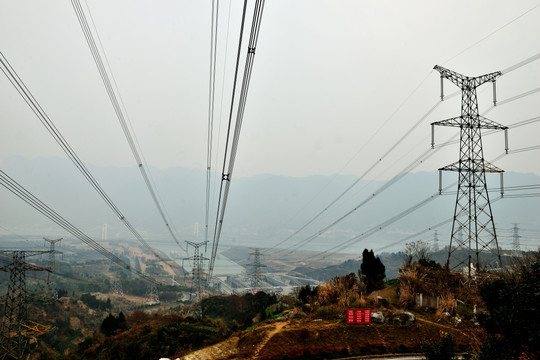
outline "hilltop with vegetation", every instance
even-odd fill
[[[60,301],[41,304],[35,301],[30,309],[38,321],[54,325],[54,330],[41,337],[33,359],[158,359],[162,357],[189,359],[326,359],[358,355],[420,353],[431,359],[449,359],[460,352],[465,358],[488,359],[539,359],[540,309],[540,254],[535,252],[514,262],[509,271],[497,273],[478,273],[472,278],[449,272],[423,253],[412,254],[403,264],[396,279],[384,282],[384,263],[366,249],[360,268],[346,275],[333,277],[316,287],[305,285],[292,294],[281,296],[260,292],[241,295],[206,296],[198,306],[173,301],[154,307],[136,306],[136,297],[123,297],[99,292],[62,294]],[[372,312],[372,323],[365,325],[347,325],[346,313],[348,308],[369,308]],[[198,316],[194,309],[202,309],[202,316]]]

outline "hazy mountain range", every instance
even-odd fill
[[[454,195],[438,195],[438,172],[408,174],[394,183],[380,180],[375,181],[361,180],[334,205],[327,206],[354,183],[357,177],[349,175],[293,177],[265,175],[232,179],[221,241],[222,245],[244,245],[265,248],[283,242],[280,247],[289,247],[301,241],[305,242],[304,250],[323,250],[336,246],[367,232],[374,232],[370,236],[340,250],[346,253],[360,253],[364,247],[380,249],[391,243],[399,243],[386,249],[392,251],[401,249],[403,245],[399,241],[452,217],[455,199]],[[107,224],[107,235],[109,240],[133,237],[68,159],[42,158],[31,160],[20,157],[10,157],[0,165],[2,170],[82,231],[98,241],[103,237],[103,224]],[[206,171],[173,167],[164,171],[151,167],[151,173],[170,220],[180,241],[204,241]],[[98,167],[88,165],[89,169],[129,222],[155,247],[173,242],[150,196],[137,167]],[[536,247],[540,244],[536,235],[540,233],[540,198],[505,198],[493,203],[493,211],[502,246],[511,247],[513,223],[519,223],[521,241],[525,246]],[[0,187],[0,235],[10,235],[10,231],[20,235],[33,237],[50,236],[72,237],[68,233],[46,218],[3,187]],[[540,177],[534,174],[506,173],[504,183],[506,187],[530,184],[540,184]],[[210,235],[215,222],[219,182],[214,182],[211,187]],[[387,220],[409,209],[431,196],[433,200],[392,224],[384,224]],[[437,229],[441,247],[447,244],[451,223]],[[445,173],[443,182],[445,186],[457,181],[457,173]],[[499,188],[499,176],[488,176],[489,188]],[[435,238],[433,229],[418,237],[431,242]],[[350,215],[326,231],[322,230],[350,211]],[[499,197],[498,192],[489,192],[492,199]],[[285,241],[289,237],[304,226],[299,233]],[[393,184],[383,191],[379,190],[389,184]],[[214,179],[220,180],[221,176],[214,174]],[[319,233],[312,241],[309,237]],[[310,223],[317,214],[322,214]]]

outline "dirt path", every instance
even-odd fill
[[[237,351],[237,345],[240,338],[234,336],[224,341],[209,347],[196,351],[185,356],[180,359],[182,360],[210,360],[229,359],[236,355]]]
[[[460,333],[467,338],[471,338],[472,337],[476,343],[479,343],[479,340],[475,334],[470,332],[466,333],[460,329],[450,326],[430,321],[426,319],[421,318],[417,316],[416,317],[418,321],[426,323],[450,330],[451,331],[456,331]]]
[[[282,330],[282,328],[286,326],[288,324],[285,322],[278,322],[280,323],[276,323],[276,327],[274,329],[267,333],[265,338],[256,348],[253,353],[253,359],[258,359],[259,357],[259,353],[270,340],[271,338]]]

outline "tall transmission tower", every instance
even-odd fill
[[[512,239],[513,239],[513,248],[514,256],[519,256],[520,252],[521,252],[520,241],[521,236],[519,235],[519,231],[518,224],[516,223],[514,223]]]
[[[200,247],[207,244],[207,241],[197,243],[189,241],[186,241],[186,249],[188,249],[191,245],[194,249],[194,255],[191,257],[185,258],[185,260],[192,260],[193,265],[192,268],[192,290],[190,293],[190,299],[195,303],[199,303],[195,311],[199,317],[202,317],[202,308],[200,302],[201,298],[203,275],[203,261],[210,260],[200,254]],[[195,294],[195,298],[191,297],[194,292]]]
[[[501,169],[491,164],[484,159],[481,134],[481,129],[494,129],[505,130],[506,150],[508,152],[507,139],[507,127],[496,123],[483,117],[479,114],[476,88],[487,82],[493,82],[493,101],[496,106],[495,80],[503,73],[495,72],[475,77],[468,77],[439,66],[434,66],[435,70],[439,71],[441,80],[441,102],[444,98],[443,83],[445,77],[461,89],[462,93],[461,108],[461,115],[454,118],[432,123],[432,148],[434,144],[433,135],[435,125],[460,128],[460,159],[454,163],[439,169],[439,171],[458,171],[458,187],[447,263],[447,267],[453,269],[460,268],[465,264],[468,268],[468,274],[470,278],[472,266],[481,267],[481,253],[493,253],[501,264],[501,260],[489,196],[486,183],[486,173],[504,173]],[[458,234],[461,230],[465,232],[465,239],[460,240]]]
[[[29,345],[30,336],[31,332],[27,331],[31,326],[27,322],[27,312],[26,301],[27,297],[26,288],[26,271],[52,271],[46,267],[40,267],[26,262],[26,257],[48,253],[50,251],[37,251],[1,250],[0,255],[7,257],[11,256],[12,260],[5,265],[0,267],[0,271],[9,272],[10,278],[4,308],[4,317],[0,329],[0,359],[22,359]]]
[[[247,264],[247,266],[252,266],[252,272],[249,274],[251,279],[251,287],[254,289],[260,289],[262,286],[262,278],[263,276],[261,272],[261,268],[266,267],[266,265],[261,264],[261,253],[259,248],[255,248],[253,252],[249,254],[253,256],[253,263]]]
[[[194,255],[185,259],[186,260],[192,260],[193,264],[192,269],[192,282],[196,295],[196,301],[200,300],[202,285],[203,265],[203,261],[210,260],[200,254],[200,247],[207,244],[207,241],[197,243],[188,241],[186,241],[187,246],[192,246],[194,249]]]
[[[60,242],[63,238],[53,239],[49,239],[44,237],[44,242],[50,244],[49,249],[49,257],[48,266],[50,269],[52,271],[47,273],[47,284],[50,285],[50,274],[55,271],[54,270],[56,264],[56,260],[55,256],[57,252],[55,249],[55,244]]]

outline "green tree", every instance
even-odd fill
[[[308,303],[310,301],[310,297],[316,297],[318,292],[318,288],[316,287],[312,288],[309,284],[304,285],[306,286],[301,287],[298,293],[298,299],[304,304]]]
[[[367,291],[371,292],[378,289],[382,289],[384,287],[385,271],[385,267],[379,258],[374,256],[373,250],[367,251],[369,250],[365,249],[362,255],[362,262],[360,270],[360,275],[363,282],[365,283]]]
[[[123,312],[120,312],[117,318],[110,313],[103,321],[101,325],[100,330],[104,335],[110,336],[114,334],[118,330],[124,331],[128,329],[128,324]]]
[[[529,260],[523,263],[511,274],[483,284],[480,288],[480,294],[486,306],[488,313],[479,314],[478,320],[490,337],[482,347],[479,359],[518,359],[524,353],[540,360],[540,252],[535,252]]]

